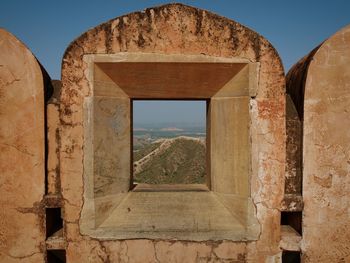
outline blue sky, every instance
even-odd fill
[[[173,100],[167,101],[158,100],[156,101],[142,101],[135,100],[133,103],[133,113],[134,127],[137,128],[146,126],[148,124],[162,124],[166,126],[175,126],[184,125],[186,126],[190,124],[194,126],[203,126],[206,122],[206,101],[171,101]]]
[[[278,51],[282,59],[286,71],[303,56],[328,37],[346,25],[350,23],[350,0],[335,0],[331,1],[319,0],[295,0],[291,1],[275,0],[247,0],[243,1],[215,0],[204,0],[202,1],[177,1],[211,11],[234,20],[256,31],[268,39]],[[0,26],[11,32],[27,45],[43,65],[53,79],[60,79],[60,68],[62,56],[69,43],[85,31],[112,18],[131,12],[166,3],[170,1],[155,1],[87,0],[62,0],[58,1],[40,0],[1,0],[0,7]],[[189,109],[183,110],[180,105],[177,112],[185,117]],[[158,117],[165,120],[169,117],[159,113]],[[194,111],[200,111],[201,106],[192,106]]]

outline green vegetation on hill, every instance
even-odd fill
[[[172,141],[169,147],[155,155],[147,162],[143,166],[141,171],[134,175],[134,180],[138,183],[161,184],[181,184],[206,183],[206,154],[205,145],[198,140],[187,139],[179,137]],[[159,143],[155,143],[146,146],[138,151],[134,153],[134,161],[140,160],[144,156],[150,153],[160,145]]]

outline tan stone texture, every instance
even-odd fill
[[[299,104],[303,103],[303,108],[299,106],[299,113],[303,120],[303,197],[304,201],[302,249],[304,262],[350,262],[350,217],[349,213],[350,193],[350,113],[350,26],[347,26],[329,38],[294,67],[288,75],[288,92],[294,94],[294,101]],[[304,101],[300,100],[304,96]]]
[[[210,105],[210,110],[211,114],[210,118],[211,124],[210,130],[211,156],[210,162],[212,179],[211,184],[212,190],[221,193],[232,193],[244,196],[249,196],[249,180],[243,180],[242,178],[246,177],[249,170],[250,161],[249,132],[249,97],[212,97]],[[231,117],[233,121],[227,121],[227,116]],[[232,179],[233,173],[239,174]]]
[[[43,208],[40,203],[45,193],[45,150],[44,146],[45,140],[44,131],[44,81],[42,71],[36,59],[28,49],[15,37],[3,29],[0,29],[0,153],[0,172],[0,262],[8,263],[13,262],[30,262],[35,263],[44,262],[44,248],[45,236]]]
[[[279,244],[280,238],[280,213],[278,209],[283,197],[285,161],[285,128],[284,124],[285,106],[285,91],[283,69],[277,53],[268,41],[249,29],[235,22],[209,12],[178,4],[170,4],[117,18],[88,31],[74,41],[68,48],[63,58],[62,75],[61,113],[60,118],[62,126],[60,156],[60,166],[62,190],[64,202],[65,235],[69,243],[67,249],[67,262],[137,262],[141,261],[140,250],[145,252],[144,262],[231,262],[265,262],[280,252]],[[115,240],[97,241],[86,236],[82,236],[79,231],[79,222],[83,204],[84,184],[83,178],[84,168],[84,136],[83,127],[84,115],[83,107],[85,98],[91,96],[88,76],[88,63],[82,58],[88,54],[116,54],[120,52],[134,52],[193,55],[229,58],[240,58],[253,63],[260,63],[257,80],[259,84],[257,88],[250,90],[256,94],[250,99],[251,133],[252,154],[251,158],[250,193],[256,208],[256,216],[260,224],[261,231],[259,242],[200,242],[133,240],[119,241]],[[106,92],[110,92],[107,87]]]

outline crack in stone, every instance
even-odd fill
[[[22,153],[30,156],[34,156],[35,155],[31,153],[25,149],[22,149],[18,146],[13,145],[11,144],[3,143],[1,144],[12,148],[13,148]]]
[[[15,256],[8,253],[5,253],[6,255],[12,258],[17,259],[23,259],[31,257],[37,254],[41,254],[41,252],[34,252],[32,253],[27,255],[19,256]]]
[[[154,256],[157,263],[160,263],[160,259],[159,261],[156,247],[157,243],[155,242],[151,242],[153,243],[154,251]]]
[[[11,81],[4,83],[2,83],[1,87],[6,87],[10,86],[16,82],[20,81],[21,79],[16,78]]]
[[[42,202],[38,202],[34,203],[33,207],[19,207],[15,208],[16,211],[20,213],[26,214],[27,213],[31,213],[40,215],[40,211],[43,207],[44,206],[40,203]]]
[[[128,251],[129,249],[127,243],[127,241],[124,241],[126,249],[126,254],[127,262],[131,261],[130,260]]]
[[[62,200],[65,200],[63,201],[68,203],[68,205],[80,208],[82,207],[79,205],[77,205],[72,203],[67,199],[63,197],[62,196]]]

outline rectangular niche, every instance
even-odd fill
[[[46,238],[48,238],[53,235],[54,235],[60,231],[62,231],[63,225],[63,220],[61,214],[61,208],[59,207],[55,208],[46,208]]]
[[[240,59],[213,58],[202,56],[193,56],[130,53],[110,55],[86,55],[85,59],[89,65],[91,96],[84,100],[84,203],[80,225],[82,233],[101,239],[129,239],[138,238],[192,240],[196,241],[213,240],[256,240],[260,230],[252,201],[250,197],[249,184],[251,165],[249,95],[255,84],[254,65]],[[193,183],[177,182],[173,184],[161,182],[154,184],[148,181],[137,182],[137,174],[134,170],[133,135],[133,114],[135,114],[135,104],[144,100],[158,100],[196,102],[202,102],[206,117],[205,160],[206,180]],[[170,131],[172,127],[164,127]]]
[[[66,263],[66,251],[64,250],[49,250],[47,251],[46,262],[49,263]]]

